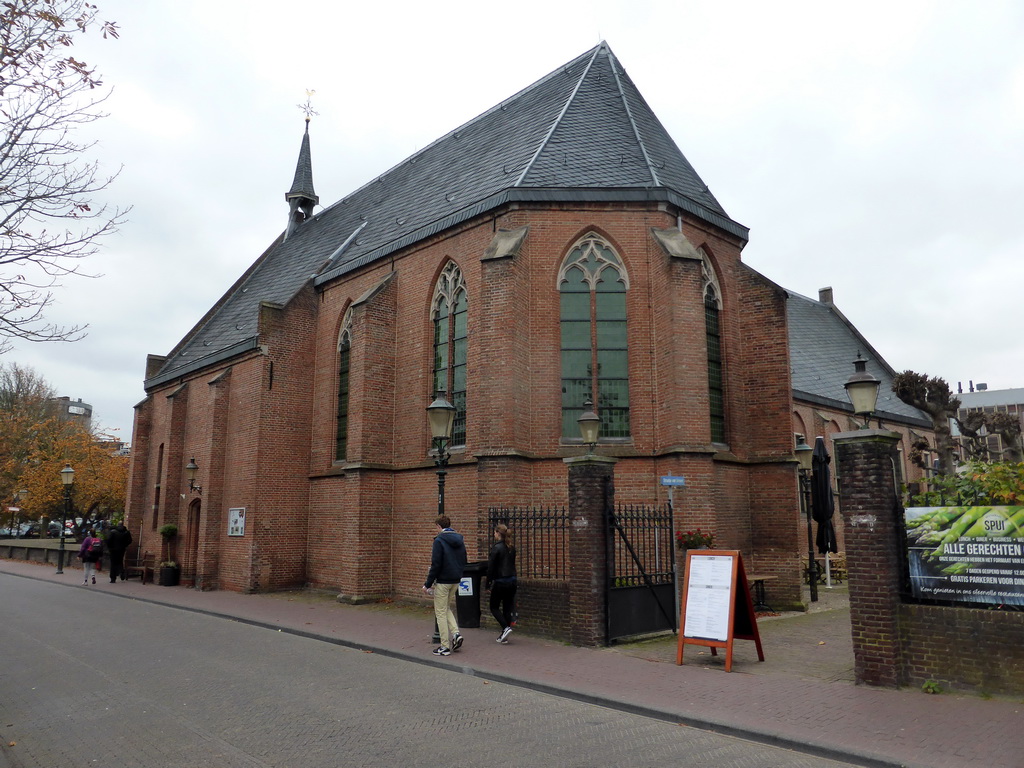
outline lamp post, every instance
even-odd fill
[[[71,502],[71,494],[75,472],[69,463],[60,472],[63,487],[64,505],[58,553],[58,563],[57,574],[63,574],[63,568],[65,556],[65,543],[66,523],[70,512]]]
[[[592,402],[588,397],[583,406],[583,412],[577,420],[581,434],[583,443],[588,446],[588,455],[593,453],[598,440],[600,424],[600,418],[594,411]]]
[[[817,584],[817,569],[814,554],[814,542],[812,528],[811,504],[809,503],[810,489],[810,482],[813,463],[813,449],[807,443],[803,434],[798,434],[795,452],[799,462],[799,493],[801,513],[805,515],[806,523],[808,554],[808,566],[807,570],[811,601],[815,603],[818,599]]]
[[[450,454],[447,447],[451,439],[456,412],[456,408],[446,399],[444,390],[438,390],[435,399],[426,409],[434,448],[436,452],[435,459],[438,481],[438,502],[437,515],[443,515],[445,511],[445,482]]]
[[[878,379],[866,371],[866,361],[858,351],[857,357],[853,362],[855,371],[844,385],[856,416],[864,416],[865,420],[864,425],[860,428],[867,428],[871,415],[875,410],[880,383]]]
[[[435,464],[437,468],[438,497],[437,516],[445,515],[445,482],[450,454],[447,447],[451,439],[456,412],[456,408],[446,399],[444,390],[438,390],[434,401],[426,408],[428,420],[435,452]],[[432,642],[440,642],[440,634],[435,616]]]
[[[20,526],[16,528],[16,521],[21,511],[20,505],[22,500],[28,496],[28,489],[21,489],[14,492],[13,505],[7,508],[11,515],[10,520],[10,530],[16,538],[20,538]]]

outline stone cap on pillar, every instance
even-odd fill
[[[831,437],[833,444],[848,442],[870,441],[875,442],[898,442],[903,438],[899,433],[883,429],[861,429],[852,431],[833,434]]]
[[[618,462],[618,459],[614,457],[591,454],[563,458],[563,462],[568,465],[581,464],[614,464]]]

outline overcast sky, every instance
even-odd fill
[[[59,393],[93,404],[95,419],[128,441],[148,353],[166,355],[281,231],[304,122],[298,106],[314,88],[311,134],[315,189],[325,205],[334,202],[436,139],[605,39],[680,148],[732,218],[751,229],[743,261],[787,289],[816,298],[819,287],[833,286],[836,305],[896,370],[911,369],[957,382],[987,382],[990,388],[1024,387],[1024,226],[1024,2],[730,2],[726,0],[450,2],[355,3],[315,0],[290,5],[260,0],[96,0],[103,18],[119,22],[121,39],[82,41],[74,53],[97,67],[113,90],[106,119],[96,125],[96,156],[109,171],[124,166],[107,199],[133,208],[128,221],[89,264],[98,279],[68,281],[49,317],[61,323],[89,322],[89,337],[74,344],[20,345],[1,359],[35,367]]]

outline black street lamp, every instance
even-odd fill
[[[438,390],[435,400],[426,409],[434,447],[436,452],[435,463],[437,468],[438,486],[438,515],[443,515],[445,511],[444,493],[445,481],[450,454],[447,447],[451,439],[456,412],[456,408],[446,399],[444,390]]]
[[[198,470],[198,466],[195,461],[194,456],[186,466],[186,476],[189,482],[189,486],[190,492],[200,495],[202,494],[202,486],[195,484],[196,477]]]
[[[63,568],[65,556],[65,543],[66,523],[71,510],[71,493],[74,480],[74,471],[70,464],[66,464],[64,469],[60,473],[63,486],[64,504],[58,555],[58,563],[57,574],[63,574]]]
[[[441,517],[445,512],[445,498],[444,493],[447,468],[450,457],[447,447],[451,439],[456,412],[456,408],[444,397],[446,391],[438,389],[435,400],[426,408],[435,453],[435,464],[437,468],[438,488],[438,501],[437,514]],[[434,643],[440,642],[440,634],[435,616],[432,639]]]
[[[815,603],[818,599],[817,584],[817,569],[814,551],[814,541],[812,527],[812,513],[810,501],[810,486],[813,463],[813,449],[806,441],[803,434],[798,434],[795,452],[799,462],[799,488],[800,508],[806,519],[807,542],[808,548],[808,565],[807,570],[811,601]]]

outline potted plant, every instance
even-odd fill
[[[178,586],[180,579],[180,569],[177,563],[173,561],[164,561],[159,564],[158,583],[162,586]]]
[[[714,535],[709,532],[703,532],[699,527],[694,530],[680,531],[676,533],[677,544],[680,550],[685,553],[688,549],[709,549],[713,547],[714,539]]]
[[[159,565],[158,583],[163,586],[177,586],[180,579],[180,568],[174,559],[174,541],[178,532],[178,527],[172,522],[161,527],[158,532],[163,539],[163,559]]]

